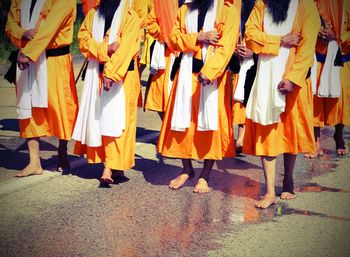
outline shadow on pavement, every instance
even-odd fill
[[[9,131],[17,131],[18,133],[19,129],[19,123],[17,119],[3,119],[1,120],[0,121],[0,130]]]
[[[244,169],[256,169],[260,167],[250,163],[240,160],[229,159],[231,160],[218,161],[217,164],[218,169],[213,168],[210,178],[210,186],[213,191],[219,191],[223,193],[240,197],[246,197],[254,199],[257,199],[262,192],[260,191],[265,187],[262,184],[245,176],[241,176],[228,171],[228,169],[236,168],[239,169],[238,165],[244,167]],[[145,180],[153,185],[169,185],[169,182],[177,176],[182,171],[182,167],[179,161],[179,166],[175,165],[164,164],[162,157],[157,154],[158,160],[145,159],[137,154],[135,170],[142,172]],[[193,180],[188,180],[184,186],[185,187],[194,187],[201,171],[201,168],[195,168],[196,176]],[[239,163],[232,167],[232,162]]]
[[[165,164],[161,155],[157,154],[158,160],[145,159],[141,156],[136,154],[135,157],[135,165],[134,170],[142,172],[143,176],[144,176],[145,180],[153,185],[168,185],[170,181],[176,177],[182,170],[181,166]],[[184,186],[188,186],[188,181]]]
[[[25,168],[29,161],[29,156],[25,140],[18,138],[9,137],[5,139],[1,139],[0,144],[0,168],[4,168],[8,170],[21,170]],[[55,171],[58,157],[57,152],[57,148],[56,146],[45,141],[39,140],[40,148],[41,162],[43,169]],[[69,161],[71,162],[79,158],[78,156],[69,155]],[[54,152],[53,156],[51,152]]]
[[[140,138],[142,138],[142,136],[151,134],[155,133],[159,133],[159,131],[158,130],[154,130],[146,129],[142,127],[137,127],[136,134],[136,142],[140,142]],[[155,140],[156,142],[156,139]]]

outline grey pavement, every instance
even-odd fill
[[[174,191],[169,189],[167,183],[181,171],[181,162],[176,159],[163,158],[155,152],[155,142],[161,123],[156,113],[138,111],[138,131],[136,151],[136,166],[125,173],[127,178],[107,187],[97,181],[102,172],[101,164],[87,165],[82,157],[70,155],[73,166],[71,173],[64,175],[53,171],[55,166],[57,139],[44,137],[41,142],[41,157],[46,170],[43,175],[19,179],[12,176],[27,163],[27,150],[22,139],[18,139],[14,88],[0,78],[0,256],[163,256],[346,256],[350,256],[350,194],[349,157],[335,156],[335,145],[332,138],[333,128],[323,128],[322,133],[322,144],[325,152],[324,156],[311,160],[298,156],[295,172],[297,199],[290,201],[281,201],[266,210],[259,210],[254,207],[254,202],[264,191],[264,180],[259,157],[240,155],[235,158],[218,161],[215,165],[210,179],[211,192],[201,196],[192,192],[196,179],[187,182],[182,189]],[[282,159],[278,157],[277,189],[280,194],[283,170]],[[194,168],[198,177],[203,162],[194,160]],[[350,129],[346,128],[344,136],[348,147],[350,143]],[[75,70],[79,69],[81,60],[75,59]],[[77,91],[81,92],[82,86],[79,82]],[[70,153],[75,142],[70,142]]]

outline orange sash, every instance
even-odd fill
[[[160,0],[154,0],[154,8],[158,22],[159,25],[161,29],[162,36],[167,46],[171,47],[171,45],[169,42],[169,36],[174,26],[176,19],[178,7],[178,0],[166,0],[168,1]]]

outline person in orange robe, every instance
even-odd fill
[[[286,97],[285,111],[279,115],[279,121],[269,125],[263,125],[248,118],[246,120],[246,128],[243,147],[243,153],[260,156],[266,180],[266,194],[255,205],[259,208],[266,208],[275,203],[276,199],[275,186],[276,156],[282,154],[284,158],[284,170],[283,191],[280,199],[290,199],[295,198],[293,184],[293,170],[297,155],[301,152],[309,152],[314,150],[314,140],[312,126],[312,92],[310,79],[307,75],[313,64],[315,47],[317,36],[320,26],[320,21],[314,0],[297,1],[297,7],[291,32],[283,36],[269,34],[264,31],[264,17],[267,11],[272,18],[274,24],[282,22],[287,19],[287,12],[293,0],[279,1],[270,0],[266,1],[258,0],[246,24],[246,30],[245,34],[247,46],[259,55],[259,63],[262,55],[278,56],[281,46],[290,50],[282,80],[277,84],[277,90]],[[257,101],[256,97],[266,97],[264,96],[252,96],[252,91],[247,104]],[[262,82],[255,87],[267,87]],[[258,67],[257,76],[259,71]]]
[[[175,26],[170,37],[170,41],[174,49],[182,52],[181,65],[177,71],[159,137],[157,148],[158,152],[167,157],[182,158],[183,172],[176,178],[170,182],[170,188],[178,190],[189,178],[193,178],[195,174],[192,166],[191,159],[204,159],[204,165],[199,179],[194,189],[195,193],[204,193],[209,192],[208,182],[210,173],[215,160],[220,160],[224,157],[234,157],[234,152],[232,122],[230,103],[231,99],[229,82],[226,67],[233,53],[238,36],[239,24],[239,13],[236,7],[226,2],[223,6],[222,1],[217,1],[217,8],[215,25],[213,31],[203,31],[203,25],[205,18],[211,10],[209,6],[215,6],[215,1],[196,1],[183,5],[179,10]],[[207,91],[214,89],[217,81],[217,88],[215,100],[211,106],[208,99],[200,97]],[[192,22],[197,19],[196,14],[198,9],[198,27],[189,29],[186,20],[188,19]],[[214,111],[206,116],[209,120],[207,126],[202,125],[202,114]],[[209,45],[205,63],[203,63],[203,49],[205,45]],[[181,98],[182,90],[186,91],[186,95],[191,97],[190,104],[187,97]],[[215,45],[215,54],[209,52]],[[207,107],[206,111],[202,109],[202,104]],[[192,64],[192,72],[187,66]],[[210,126],[216,122],[218,126]],[[188,108],[182,112],[183,107]],[[192,58],[186,59],[192,54]]]
[[[323,151],[321,147],[321,139],[320,132],[322,126],[335,126],[335,131],[334,136],[336,147],[336,152],[339,156],[348,154],[348,148],[345,144],[343,137],[343,129],[345,125],[350,125],[350,86],[349,88],[350,75],[350,5],[349,1],[343,1],[317,0],[316,4],[323,24],[318,37],[316,48],[316,54],[318,61],[318,76],[317,83],[318,89],[320,85],[321,75],[322,72],[328,72],[323,70],[327,52],[328,45],[330,41],[335,41],[340,49],[341,55],[341,61],[338,65],[340,70],[338,81],[340,81],[340,96],[332,98],[328,96],[319,97],[318,94],[314,95],[314,129],[316,145],[316,152],[305,154],[305,157],[312,158],[323,155]]]
[[[77,141],[74,152],[81,155],[86,154],[89,163],[99,163],[104,162],[104,170],[101,178],[101,182],[108,183],[113,183],[115,179],[124,175],[123,171],[129,169],[134,166],[134,161],[136,138],[136,123],[137,101],[140,90],[139,72],[136,61],[138,55],[140,43],[141,23],[142,22],[137,13],[127,6],[122,11],[121,24],[118,30],[119,37],[112,43],[108,43],[110,35],[110,28],[114,14],[118,8],[123,8],[121,1],[102,0],[100,6],[93,9],[88,13],[78,33],[79,46],[82,53],[85,57],[97,61],[100,65],[99,81],[100,85],[100,93],[96,92],[94,96],[102,102],[101,91],[106,90],[102,93],[108,94],[113,87],[118,87],[113,83],[118,83],[122,82],[125,98],[125,127],[120,136],[114,137],[88,126],[82,128],[83,134],[93,130],[93,133],[100,133],[102,138],[100,146],[95,146],[87,142]],[[100,15],[95,15],[98,10],[103,10],[103,14],[105,18],[105,34],[102,42],[98,42],[93,36],[93,29],[94,19]],[[110,130],[113,130],[114,126],[119,124],[109,124]],[[100,107],[96,106],[96,112],[99,113]],[[76,124],[74,132],[78,129]],[[87,118],[93,114],[90,112]]]
[[[249,95],[249,89],[254,81],[255,73],[256,69],[257,57],[251,49],[247,48],[244,39],[242,39],[245,31],[245,24],[253,7],[255,3],[255,0],[247,0],[235,5],[240,5],[241,11],[241,15],[240,38],[239,43],[236,49],[234,58],[236,58],[236,62],[242,62],[243,60],[253,58],[254,60],[254,65],[248,70],[244,87],[244,99],[237,100],[233,97],[233,108],[232,112],[233,116],[233,124],[238,125],[238,130],[236,142],[235,144],[237,153],[242,152],[243,141],[244,137],[246,113],[245,110],[245,106],[247,99]],[[236,90],[239,76],[239,71],[235,71],[235,66],[234,64],[232,69],[233,75],[232,79],[233,87],[233,96]]]
[[[43,5],[37,22],[35,28],[25,30],[21,26],[21,0],[12,1],[5,30],[11,41],[19,50],[18,61],[19,69],[25,71],[32,63],[37,61],[42,54],[46,52],[48,104],[46,108],[31,107],[31,118],[19,119],[20,137],[27,139],[30,159],[28,166],[21,172],[17,174],[18,178],[30,175],[42,174],[42,170],[39,153],[39,138],[46,136],[55,136],[59,139],[57,171],[62,171],[70,167],[67,154],[67,143],[71,136],[78,109],[78,102],[73,71],[72,58],[69,52],[69,46],[73,39],[73,26],[76,16],[76,1],[46,1]],[[39,1],[32,1],[30,10],[32,14]],[[20,88],[16,88],[17,93]]]
[[[90,10],[91,9],[98,5],[100,1],[101,0],[83,0],[81,1],[82,5],[82,8],[84,16],[85,17]]]
[[[142,47],[141,51],[140,66],[140,74],[142,74],[145,68],[150,66],[150,62],[151,58],[150,53],[150,48],[154,40],[154,39],[148,32],[147,28],[147,24],[146,25],[146,29],[145,27],[143,36],[144,38]],[[153,0],[147,0],[147,22],[148,24],[148,16],[151,11],[153,8]]]
[[[167,2],[165,6],[160,0],[154,0],[153,8],[152,9],[148,16],[147,29],[150,36],[159,42],[156,44],[164,44],[164,61],[165,67],[157,69],[151,67],[149,76],[151,77],[150,83],[145,100],[145,109],[155,111],[157,111],[162,119],[166,108],[171,87],[170,76],[170,72],[176,53],[171,50],[168,38],[173,26],[174,25],[178,8],[178,0],[172,0],[172,2]],[[162,10],[162,6],[166,8],[165,10]]]

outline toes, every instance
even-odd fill
[[[292,200],[296,198],[296,195],[288,192],[283,192],[280,197],[282,200]]]

